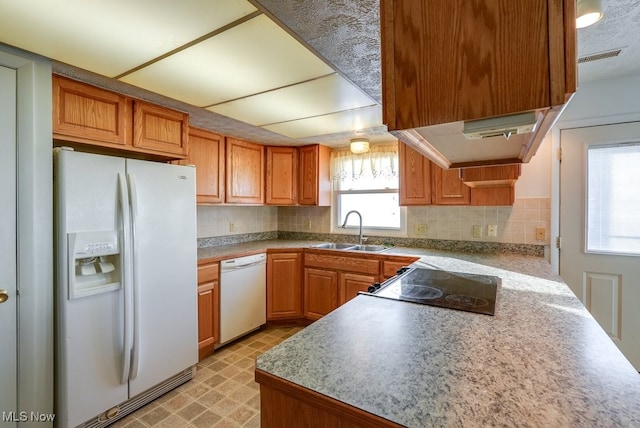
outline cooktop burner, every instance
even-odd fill
[[[381,284],[374,284],[369,290],[370,294],[374,296],[466,311],[485,314],[494,315],[497,292],[498,287],[501,283],[501,279],[493,276],[453,272],[422,268],[404,268],[399,271],[398,275]]]

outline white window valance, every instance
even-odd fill
[[[377,182],[378,184],[374,186],[379,188],[390,187],[397,187],[397,182],[399,173],[398,168],[398,143],[384,143],[382,144],[371,144],[369,152],[362,154],[353,154],[348,148],[333,150],[331,155],[332,161],[332,176],[335,182],[340,182],[338,188],[353,187],[347,183],[358,182]]]

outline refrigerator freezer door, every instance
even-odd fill
[[[89,231],[106,231],[121,230],[118,197],[118,173],[125,174],[125,161],[121,158],[98,156],[65,150],[56,152],[56,239],[57,347],[57,373],[56,378],[57,418],[62,426],[75,426],[129,398],[127,384],[121,382],[123,351],[123,288],[74,299],[69,298],[69,274],[68,247],[68,236]]]
[[[130,396],[135,396],[164,380],[197,363],[197,252],[195,185],[195,168],[189,167],[147,162],[127,159],[127,170],[131,200],[131,218],[133,230],[134,297],[136,312],[134,323],[134,346],[130,385]]]

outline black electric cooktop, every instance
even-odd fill
[[[435,306],[472,312],[490,315],[494,315],[498,288],[501,284],[501,279],[495,276],[481,275],[422,268],[402,268],[397,275],[381,284],[375,284],[369,288],[369,294],[373,296]]]

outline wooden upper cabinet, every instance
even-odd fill
[[[265,203],[268,205],[295,205],[297,202],[298,175],[297,171],[298,165],[298,149],[294,147],[270,147],[266,147],[266,198]]]
[[[264,146],[257,144],[227,137],[226,146],[226,195],[225,199],[227,203],[252,204],[264,204]]]
[[[432,165],[432,174],[434,195],[433,202],[437,205],[468,205],[471,201],[471,188],[465,185],[461,178],[459,169],[453,169],[445,170],[435,165]]]
[[[410,0],[381,0],[381,18],[383,94],[384,121],[391,130],[406,129],[504,115],[562,105],[576,88],[575,0],[441,0],[425,2]]]
[[[132,109],[132,100],[119,94],[59,76],[54,74],[52,78],[53,92],[53,134],[54,138],[80,142],[90,142],[94,144],[103,144],[123,147],[132,145],[131,113]]]
[[[196,200],[198,204],[212,204],[224,202],[225,186],[225,140],[223,136],[204,129],[189,128],[189,152],[188,157],[184,160],[178,162],[181,164],[191,164],[196,166]]]
[[[399,185],[399,197],[401,206],[414,205],[428,205],[432,203],[431,182],[431,162],[423,156],[405,144],[400,142],[398,146],[399,164],[400,168]]]
[[[189,127],[188,114],[141,101],[134,100],[134,116],[133,143],[134,147],[157,152],[174,154],[181,156],[186,156],[188,151],[188,135]]]
[[[188,114],[127,97],[120,94],[60,76],[54,74],[52,78],[53,98],[53,139],[80,145],[100,147],[100,151],[126,151],[128,155],[138,155],[166,160],[175,159],[184,159],[188,152],[188,133],[189,127]]]
[[[331,150],[329,147],[318,145],[299,147],[299,187],[298,204],[305,205],[330,206],[331,202],[330,156]]]

